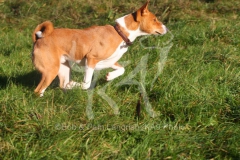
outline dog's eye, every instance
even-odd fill
[[[157,18],[152,19],[155,21],[153,22],[157,22]]]

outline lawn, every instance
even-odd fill
[[[148,159],[240,159],[240,2],[233,0],[168,0],[158,1],[151,0],[149,8],[169,28],[169,33],[163,36],[151,36],[138,38],[119,62],[126,67],[124,75],[110,82],[105,82],[105,76],[109,69],[95,72],[92,89],[87,90],[75,89],[63,92],[58,86],[57,78],[46,91],[44,97],[39,98],[33,92],[41,77],[40,73],[34,68],[31,59],[32,44],[31,35],[37,25],[46,20],[51,20],[57,28],[83,28],[93,25],[114,24],[115,19],[132,12],[139,8],[146,1],[121,0],[123,1],[111,0],[94,1],[90,0],[50,0],[36,1],[0,0],[0,115],[0,159],[34,159],[122,159],[135,160]],[[72,62],[72,79],[81,83],[83,77],[82,69]]]

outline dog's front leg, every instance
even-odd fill
[[[84,80],[82,84],[82,89],[86,89],[85,90],[89,88],[91,85],[92,78],[94,70],[94,69],[86,65],[85,69],[85,73]]]
[[[93,74],[94,70],[95,67],[98,62],[99,61],[93,58],[87,58],[87,62],[85,68],[85,73],[84,80],[82,84],[82,89],[86,89],[90,88]]]
[[[122,75],[125,71],[124,67],[122,67],[117,61],[111,68],[115,69],[114,70],[114,71],[108,73],[106,77],[106,80],[109,81],[115,79],[117,77]]]

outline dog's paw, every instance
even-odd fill
[[[122,69],[118,69],[114,71],[110,72],[106,75],[106,80],[109,81],[110,81],[120,76],[124,73],[124,68],[120,68]]]
[[[81,84],[77,82],[71,81],[66,85],[65,89],[71,89],[79,87],[81,87]]]
[[[106,80],[109,81],[113,80],[115,77],[114,75],[113,77],[113,73],[112,75],[110,71],[106,76]]]
[[[91,84],[91,82],[86,83],[84,82],[81,83],[81,88],[84,90],[86,90],[90,88]]]

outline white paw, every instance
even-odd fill
[[[90,88],[91,84],[91,82],[86,83],[84,82],[81,83],[81,88],[84,90],[88,90],[86,89]]]
[[[65,89],[72,89],[78,87],[82,86],[81,85],[80,83],[72,81],[71,81],[66,85]]]
[[[109,81],[114,79],[118,77],[119,76],[121,76],[124,72],[125,71],[124,68],[121,68],[114,71],[110,72],[106,75],[106,80]]]
[[[40,92],[39,97],[43,97],[44,95],[44,91],[45,93],[46,88],[44,89]]]
[[[116,78],[114,75],[114,73],[113,75],[110,71],[106,76],[106,80],[109,81],[110,81]]]

